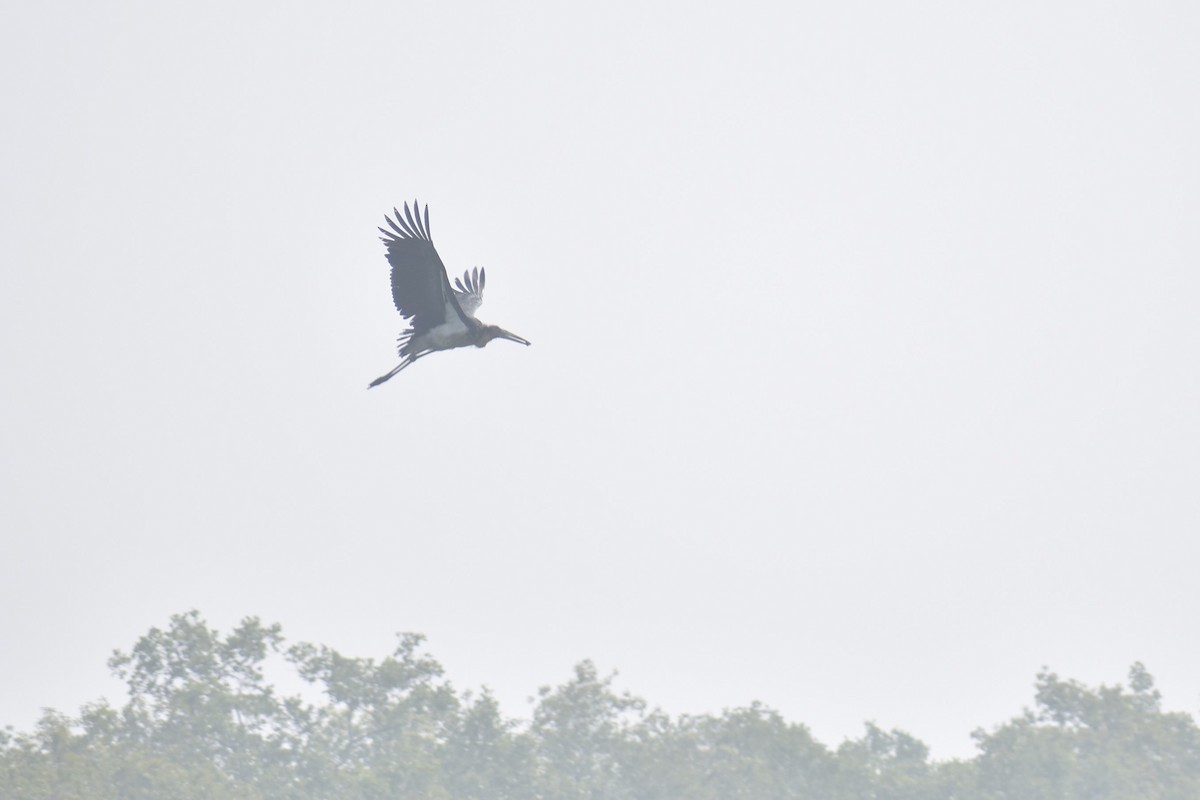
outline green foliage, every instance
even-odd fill
[[[758,703],[719,714],[671,717],[614,688],[612,679],[584,660],[565,684],[541,690],[530,721],[506,719],[491,694],[456,693],[416,635],[401,635],[393,654],[380,660],[346,657],[331,648],[302,643],[286,648],[280,627],[249,618],[224,636],[192,612],[173,617],[166,629],[152,629],[127,653],[115,652],[109,665],[128,687],[129,699],[120,709],[101,703],[85,706],[75,718],[48,710],[31,732],[0,731],[0,799],[23,800],[363,800],[409,798],[416,800],[904,800],[1083,800],[1192,800],[1200,796],[1200,731],[1191,715],[1164,712],[1152,678],[1139,663],[1131,669],[1127,686],[1090,688],[1045,671],[1036,678],[1036,707],[989,732],[975,732],[979,755],[972,760],[934,762],[924,744],[904,731],[886,731],[868,723],[862,736],[831,750],[813,738],[808,730]],[[280,696],[265,675],[289,668],[313,689],[305,696]]]
[[[1200,731],[1191,715],[1163,712],[1153,680],[1141,664],[1135,664],[1129,672],[1129,691],[1120,686],[1102,686],[1094,691],[1074,681],[1062,681],[1053,673],[1043,671],[1037,677],[1036,708],[988,734],[978,731],[974,734],[982,754],[977,760],[983,798],[1021,797],[1036,800],[1043,798],[1084,797],[1099,800],[1170,800],[1200,797]]]

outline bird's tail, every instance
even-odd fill
[[[372,388],[387,381],[416,360],[416,356],[405,356],[403,360],[393,369],[384,375],[377,378],[369,384],[368,389]]]

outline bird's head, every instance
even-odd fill
[[[489,342],[494,339],[504,339],[516,342],[527,346],[531,344],[528,340],[507,331],[497,326],[489,325],[481,327],[476,346],[483,347]]]

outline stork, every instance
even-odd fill
[[[420,358],[432,352],[474,345],[481,348],[497,337],[530,346],[529,341],[497,326],[484,324],[475,317],[475,312],[481,304],[486,272],[478,267],[455,279],[456,289],[451,287],[445,267],[431,241],[428,205],[424,208],[424,220],[416,200],[411,211],[404,203],[404,214],[393,208],[394,219],[384,216],[390,229],[379,228],[387,248],[387,259],[391,266],[392,294],[395,306],[410,326],[398,337],[398,350],[402,360],[394,369],[371,382],[368,389],[385,382]]]

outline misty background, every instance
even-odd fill
[[[397,631],[421,631],[457,686],[490,685],[509,715],[585,657],[670,713],[714,711],[760,699],[830,743],[860,732],[864,719],[910,731],[941,757],[970,754],[969,729],[1016,713],[1042,665],[1090,683],[1119,681],[1136,660],[1152,671],[1170,709],[1200,706],[1200,646],[1195,635],[1200,494],[1200,286],[1199,9],[1186,3],[747,3],[736,8],[668,2],[588,7],[547,3],[151,4],[47,3],[0,7],[0,85],[7,106],[0,132],[0,360],[0,486],[0,725],[30,726],[44,705],[65,709],[122,691],[103,666],[110,652],[191,607],[225,630],[251,613],[356,656],[386,654]],[[395,365],[396,316],[377,227],[393,206],[416,197],[430,206],[433,240],[451,272],[484,265],[490,278],[480,316],[534,342],[436,354],[369,394],[365,384]]]

